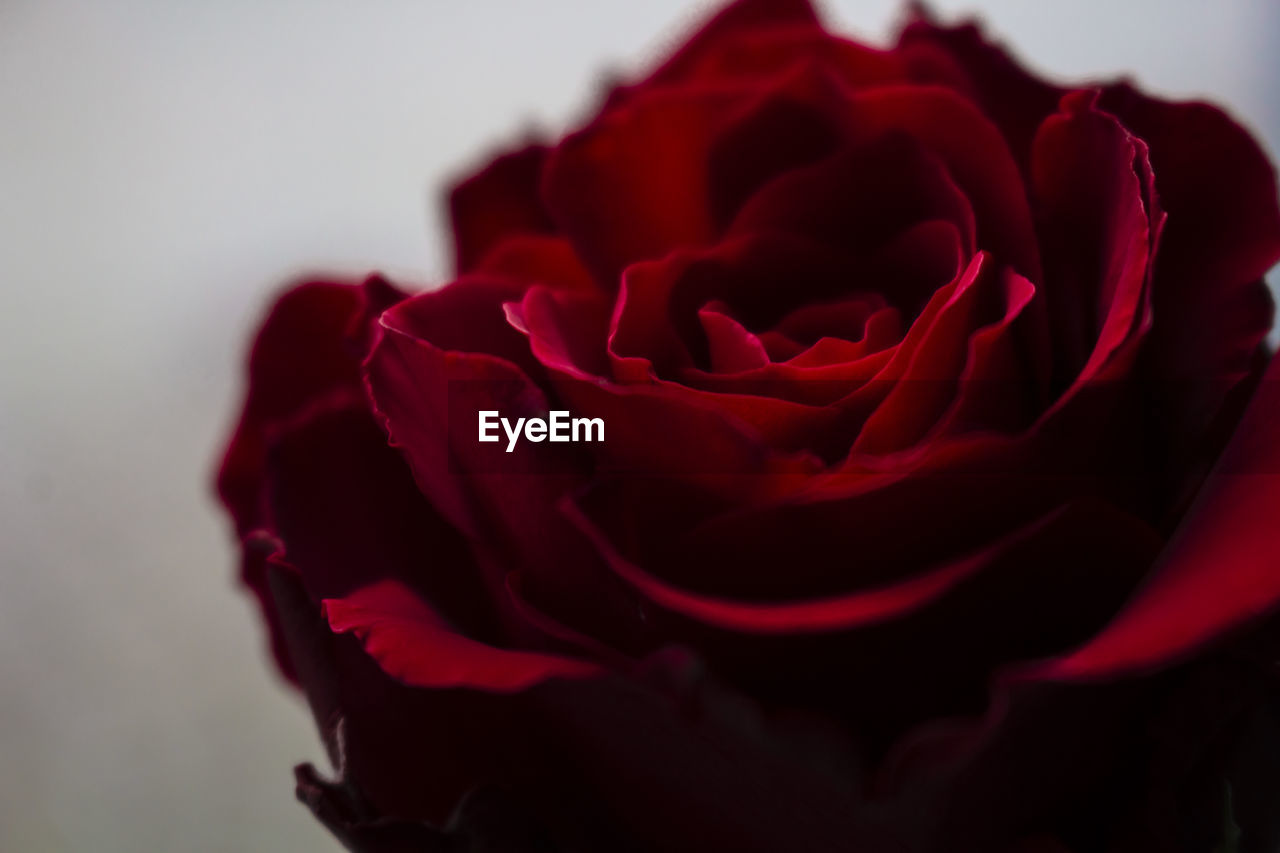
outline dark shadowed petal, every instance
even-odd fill
[[[975,100],[984,113],[996,123],[1020,166],[1026,169],[1029,163],[1032,140],[1044,118],[1053,112],[1065,90],[1032,76],[998,45],[987,41],[979,26],[971,22],[951,27],[940,26],[925,17],[918,16],[900,33],[898,50],[915,64],[924,59],[923,50],[936,51],[944,61],[929,62],[929,78]]]
[[[1259,774],[1257,759],[1275,754],[1277,622],[1273,621],[1239,633],[1228,646],[1158,673],[1130,673],[1085,681],[1058,680],[1050,666],[1037,671],[1014,667],[994,679],[991,704],[984,717],[934,721],[903,740],[886,763],[879,785],[937,816],[931,849],[987,849],[1009,835],[1052,825],[1076,849],[1125,851],[1221,849],[1229,824],[1242,831],[1238,850],[1271,850],[1280,828],[1273,803],[1280,788],[1272,762]]]
[[[517,735],[519,710],[504,701],[506,694],[458,689],[418,690],[403,685],[386,674],[353,637],[334,634],[324,620],[320,608],[303,589],[295,568],[276,558],[269,573],[272,607],[279,613],[290,656],[298,663],[299,679],[306,692],[331,759],[342,778],[355,786],[370,815],[429,822],[442,827],[466,793],[490,778],[501,778],[522,761]]]
[[[817,477],[771,501],[739,506],[704,521],[679,541],[680,564],[734,567],[725,579],[746,596],[762,600],[829,595],[843,589],[889,583],[978,548],[1075,499],[1089,495],[1104,496],[1125,507],[1142,508],[1129,494],[1135,481],[1132,436],[1116,431],[1109,421],[1111,414],[1104,401],[1080,407],[1065,436],[1047,431],[1026,437],[981,433],[942,439],[887,457],[852,457],[845,468]],[[921,535],[922,519],[928,519],[928,535]],[[787,565],[787,572],[776,572],[776,565]]]
[[[293,667],[284,648],[277,614],[273,611],[266,586],[265,559],[279,545],[268,529],[270,512],[266,484],[267,450],[271,433],[283,423],[305,419],[313,408],[334,403],[360,405],[364,397],[359,378],[359,362],[367,350],[370,324],[383,309],[403,298],[403,294],[375,275],[363,283],[310,280],[293,287],[280,297],[257,335],[248,364],[248,390],[239,423],[227,447],[217,478],[218,495],[233,517],[241,544],[241,579],[257,597],[269,627],[273,651],[284,675],[293,678]]]
[[[842,767],[821,766],[780,737],[778,728],[745,698],[729,690],[704,686],[685,655],[655,656],[648,681],[673,686],[661,691],[647,684],[615,678],[549,684],[530,692],[540,732],[580,791],[590,791],[587,807],[597,819],[605,815],[631,844],[626,850],[683,853],[730,850],[746,853],[819,853],[847,848],[878,853],[902,850],[915,829],[912,825],[890,827],[878,808],[861,798],[854,775]],[[810,727],[829,763],[845,744]],[[583,822],[585,815],[568,813],[568,819]]]
[[[1071,647],[1106,623],[1147,568],[1161,543],[1148,526],[1116,508],[1087,499],[1041,516],[1003,536],[989,537],[974,549],[889,579],[877,574],[877,562],[890,562],[895,555],[874,550],[876,544],[853,541],[828,544],[833,549],[846,548],[844,559],[829,573],[827,592],[803,598],[802,579],[789,575],[813,569],[802,562],[779,562],[765,568],[747,563],[736,553],[686,553],[679,545],[645,544],[644,531],[669,523],[672,514],[649,504],[634,510],[625,495],[585,494],[569,512],[598,543],[614,571],[650,601],[649,621],[664,635],[692,646],[713,663],[717,672],[754,695],[780,702],[807,702],[842,711],[860,723],[860,733],[884,746],[909,726],[939,715],[978,712],[985,704],[987,679],[999,666]]]
[[[1113,117],[1096,109],[1096,93],[1081,91],[1064,97],[1060,112],[1045,120],[1033,144],[1031,170],[1046,266],[1044,288],[1052,350],[1052,372],[1055,389],[1061,389],[1094,372],[1112,353],[1151,324],[1145,314],[1151,298],[1147,287],[1155,237],[1163,223],[1160,209],[1147,210],[1154,202],[1144,148]]]
[[[422,496],[403,457],[388,442],[362,398],[358,404],[316,411],[273,434],[267,464],[267,489],[273,529],[283,543],[289,562],[296,567],[313,601],[341,597],[381,579],[395,579],[426,597],[450,622],[478,638],[492,638],[497,630],[491,596],[501,600],[502,578],[493,579],[488,594],[465,541]]]
[[[906,131],[944,162],[954,180],[971,202],[977,220],[979,248],[992,252],[1001,263],[1007,264],[1032,281],[1040,280],[1041,264],[1025,187],[1006,142],[998,130],[972,103],[946,89],[927,87],[887,87],[856,94],[851,99],[860,119],[874,132]]]
[[[745,200],[767,181],[789,170],[815,162],[831,154],[841,146],[840,122],[811,105],[784,92],[776,96],[771,95],[752,106],[722,129],[706,154],[708,164],[707,191],[712,216],[718,229],[723,229],[733,218]]]
[[[727,631],[751,634],[830,634],[900,618],[926,607],[1010,551],[1019,549],[1043,534],[1043,529],[1060,525],[1059,510],[962,559],[922,571],[884,585],[862,587],[853,570],[846,581],[859,586],[855,591],[820,599],[804,600],[737,600],[708,592],[697,592],[713,584],[710,574],[724,574],[733,567],[709,566],[697,575],[680,578],[691,587],[682,588],[677,581],[668,581],[627,560],[596,525],[572,501],[563,508],[593,540],[607,558],[612,569],[662,608]],[[853,549],[846,560],[851,570],[860,562],[876,559],[874,554]],[[785,586],[784,578],[758,578],[753,585]],[[726,582],[745,589],[747,582],[741,578],[725,577]],[[670,568],[664,567],[664,575],[673,576]]]
[[[1218,108],[1201,103],[1172,103],[1148,97],[1123,84],[1104,88],[1098,106],[1112,113],[1149,146],[1157,193],[1169,217],[1155,263],[1152,301],[1157,320],[1152,330],[1150,365],[1160,384],[1154,389],[1168,435],[1168,453],[1175,466],[1203,449],[1196,442],[1221,409],[1228,393],[1247,375],[1273,318],[1272,297],[1261,277],[1280,259],[1280,214],[1274,166],[1245,129]]]
[[[838,154],[781,175],[751,196],[737,213],[731,230],[738,234],[781,231],[806,238],[859,260],[886,246],[918,223],[933,221],[950,223],[959,234],[964,253],[969,256],[977,249],[974,214],[970,203],[940,160],[907,135],[891,134],[846,147]],[[882,291],[889,300],[899,302],[898,289],[913,282],[896,281],[903,271],[888,270],[882,279],[862,282],[862,289]]]
[[[970,338],[964,367],[951,408],[940,420],[936,435],[953,435],[976,430],[994,430],[1007,433],[1015,433],[1027,427],[1043,408],[1046,397],[1047,378],[1035,362],[1039,349],[1033,336],[1038,332],[1034,306],[1037,290],[1029,281],[1006,268],[1001,277],[1005,310],[1000,320],[975,332]]]
[[[716,236],[744,199],[770,178],[828,154],[838,147],[847,108],[848,95],[828,71],[810,61],[767,82],[713,82],[684,87],[645,89],[562,141],[552,154],[545,169],[543,193],[559,227],[606,290],[616,289],[620,272],[631,262],[659,258],[681,247],[704,245]]]
[[[656,657],[635,673],[637,680],[579,673],[545,679],[516,691],[411,688],[392,678],[351,639],[329,633],[287,567],[278,567],[272,582],[296,657],[307,660],[305,684],[333,747],[340,780],[330,784],[308,769],[299,776],[300,795],[340,836],[377,853],[394,840],[433,843],[441,834],[418,822],[444,827],[454,844],[503,840],[497,849],[519,851],[523,840],[538,839],[536,850],[693,851],[707,849],[824,851],[855,838],[868,850],[893,850],[874,810],[857,809],[856,779],[837,758],[846,747],[835,738],[821,746],[822,761],[790,746],[777,726],[728,689],[710,687],[685,654]],[[383,609],[370,623],[369,643],[383,662],[397,666],[400,650],[410,654],[408,672],[439,678],[437,666],[416,660],[438,641],[418,607],[405,608],[397,593],[391,602],[392,624],[406,617],[412,625],[389,624]],[[509,669],[488,662],[469,669],[464,680],[483,672],[491,689],[495,672],[509,685]],[[491,789],[507,793],[491,803]]]
[[[369,813],[373,811],[354,790],[352,785],[323,779],[311,764],[295,767],[296,796],[312,813],[352,853],[452,853],[456,848],[456,842],[444,833],[420,821],[397,820]]]
[[[376,276],[364,283],[312,280],[293,286],[278,299],[257,335],[248,362],[248,388],[241,419],[227,449],[216,480],[219,495],[235,519],[241,535],[261,523],[261,480],[267,430],[276,422],[288,420],[319,399],[332,395],[359,392],[359,363],[364,354],[365,328],[384,308],[404,297]]]
[[[1274,361],[1224,455],[1164,553],[1162,563],[1112,624],[1084,647],[1035,671],[1037,678],[1098,679],[1163,667],[1273,611],[1280,602],[1280,545],[1275,538],[1275,524],[1280,515],[1280,443],[1276,443],[1274,426],[1280,417],[1280,361]]]

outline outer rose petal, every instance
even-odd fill
[[[322,605],[331,628],[338,633],[353,632],[386,673],[410,686],[434,688],[464,688],[498,692],[521,691],[551,678],[579,678],[597,674],[597,668],[589,663],[546,654],[498,649],[470,639],[451,630],[429,606],[398,581],[387,579],[363,588],[342,599],[326,599]]]
[[[737,0],[723,8],[655,71],[640,87],[648,87],[682,82],[696,66],[708,56],[722,49],[726,44],[755,32],[768,33],[780,29],[793,27],[820,30],[821,24],[809,0]]]
[[[505,590],[507,573],[526,569],[530,583],[554,592],[554,600],[597,636],[611,638],[635,623],[634,610],[592,556],[583,538],[553,509],[558,498],[580,486],[589,463],[580,446],[520,441],[509,455],[504,442],[477,442],[478,410],[496,410],[508,418],[544,416],[553,398],[529,376],[543,369],[529,352],[527,339],[507,322],[502,301],[519,296],[522,284],[466,278],[439,292],[419,295],[382,315],[382,334],[366,362],[366,381],[378,415],[393,443],[401,449],[420,488],[432,505],[471,541],[491,589]],[[480,335],[501,343],[505,357],[467,349]],[[513,630],[526,627],[516,612],[508,624]]]
[[[340,392],[359,390],[360,345],[365,333],[362,326],[386,306],[404,297],[376,276],[367,280],[362,291],[360,283],[309,280],[293,286],[278,299],[258,333],[248,363],[248,391],[242,416],[219,469],[217,483],[219,495],[232,514],[242,535],[262,522],[261,481],[267,432],[273,423],[288,420],[319,399]]]
[[[1124,84],[1104,88],[1099,106],[1116,114],[1129,129],[1148,144],[1160,202],[1168,212],[1168,223],[1154,269],[1153,308],[1159,320],[1153,327],[1149,368],[1158,379],[1153,404],[1161,408],[1172,467],[1198,462],[1197,455],[1212,457],[1219,447],[1205,447],[1198,440],[1221,410],[1228,393],[1248,374],[1273,318],[1272,297],[1262,278],[1280,258],[1280,201],[1276,194],[1276,170],[1248,132],[1215,106],[1195,103],[1170,103],[1146,97]]]
[[[1240,630],[1280,605],[1280,547],[1275,526],[1280,516],[1280,442],[1276,441],[1275,424],[1280,422],[1280,358],[1274,360],[1226,451],[1164,554],[1162,564],[1107,629],[1074,653],[1030,671],[1033,677],[1073,680],[1109,679],[1127,673],[1161,668],[1228,634]]]
[[[556,678],[516,692],[409,688],[391,679],[354,642],[327,632],[287,565],[273,573],[273,589],[318,720],[332,743],[345,789],[321,783],[310,770],[299,775],[300,795],[341,836],[371,853],[403,849],[384,846],[394,840],[436,841],[439,833],[415,822],[443,825],[451,812],[450,835],[473,844],[498,832],[515,852],[524,849],[499,831],[515,819],[544,844],[530,849],[593,853],[598,850],[669,851],[736,850],[767,853],[782,849],[818,853],[853,840],[869,851],[896,851],[875,810],[859,811],[853,777],[821,766],[774,743],[743,699],[703,685],[695,664],[679,654],[655,659],[637,674],[643,684],[609,676]],[[523,806],[518,813],[476,814],[462,795],[481,783],[504,788]],[[407,617],[412,624],[396,626],[378,617],[371,636],[379,646],[391,634],[434,632],[415,605],[390,621]],[[395,611],[404,603],[397,590],[381,590],[389,596]],[[824,758],[832,759],[837,746],[823,744]],[[441,674],[426,661],[430,681]],[[394,643],[383,659],[395,659]],[[421,662],[407,662],[418,675]]]
[[[498,466],[502,447],[476,442],[477,420],[450,413],[450,388],[474,387],[494,401],[492,408],[526,414],[545,408],[545,397],[521,367],[535,367],[524,338],[507,324],[502,307],[504,301],[521,296],[526,285],[520,282],[467,278],[438,291],[418,295],[382,317],[380,335],[365,364],[366,380],[374,404],[393,442],[404,450],[421,490],[454,526],[476,539],[483,536],[486,508],[475,505],[463,482],[465,474],[511,470],[509,456],[506,466]],[[496,518],[510,520],[508,513],[500,512]],[[529,483],[536,494],[539,483]],[[526,442],[517,447],[533,447]]]
[[[346,779],[354,784],[375,814],[444,823],[462,796],[486,780],[507,777],[522,760],[523,745],[518,741],[519,709],[504,701],[509,696],[479,691],[442,689],[429,691],[409,688],[386,675],[353,637],[332,634],[317,606],[304,591],[293,568],[277,558],[268,572],[273,605],[281,617],[284,637],[332,760]]]
[[[912,72],[913,63],[896,53],[866,46],[811,26],[798,24],[772,29],[743,33],[719,45],[704,57],[690,75],[690,83],[765,80],[806,61],[815,61],[832,72],[851,89],[905,82],[916,79]]]
[[[873,853],[898,850],[892,835],[913,831],[908,825],[890,832],[875,807],[863,808],[851,774],[834,771],[780,746],[746,699],[703,687],[693,666],[677,655],[671,660],[653,659],[636,681],[611,676],[555,679],[516,693],[500,694],[399,688],[402,710],[429,709],[433,703],[464,709],[469,702],[501,727],[486,733],[459,720],[446,729],[432,724],[396,732],[401,750],[413,755],[441,751],[445,760],[474,749],[485,782],[511,792],[536,825],[543,827],[551,850],[591,853],[598,850],[681,851],[729,850],[764,853],[781,850],[822,853],[852,842]],[[361,790],[373,783],[384,797],[370,796],[384,815],[421,818],[422,810],[403,798],[396,809],[376,766],[352,766],[348,778]],[[434,773],[454,768],[425,764],[420,767],[429,785]],[[372,757],[379,743],[361,742]],[[399,715],[386,708],[389,721],[398,723]],[[510,818],[498,814],[499,827]],[[656,690],[651,682],[672,686]]]
[[[559,289],[588,291],[594,289],[594,283],[568,241],[564,237],[526,236],[508,238],[487,255],[477,269],[478,274],[514,280],[530,284],[545,284]]]
[[[403,457],[391,446],[362,397],[353,405],[306,413],[307,417],[279,431],[272,438],[266,469],[273,527],[313,601],[340,597],[382,579],[395,579],[426,596],[455,625],[484,640],[496,631],[493,608],[466,542],[421,495]]]
[[[1025,169],[1029,162],[1031,142],[1042,120],[1053,112],[1065,90],[1030,75],[1000,47],[987,41],[977,24],[968,23],[953,27],[939,26],[919,13],[900,34],[898,51],[913,51],[927,46],[938,50],[952,62],[934,66],[936,82],[944,84],[975,100],[982,110],[996,122],[1020,166]]]
[[[291,679],[296,675],[283,643],[278,616],[271,603],[264,572],[266,558],[276,546],[270,533],[259,530],[267,521],[266,462],[270,434],[279,424],[304,417],[320,400],[362,398],[358,367],[373,316],[404,295],[375,275],[360,283],[310,280],[294,286],[279,298],[255,339],[248,367],[248,391],[240,420],[216,475],[218,495],[233,517],[242,545],[241,579],[256,595],[268,625],[273,651],[282,672]]]
[[[873,625],[918,611],[944,595],[992,562],[993,556],[1020,545],[1035,535],[1049,520],[1042,520],[973,556],[916,575],[893,584],[815,600],[768,602],[734,600],[681,588],[634,565],[624,558],[585,515],[573,503],[565,503],[564,510],[593,540],[606,556],[613,570],[657,604],[691,619],[728,631],[755,634],[782,634],[831,633]]]
[[[896,791],[936,818],[926,850],[987,849],[1032,827],[1066,827],[1083,850],[1102,849],[1138,853],[1156,850],[1211,850],[1220,842],[1227,822],[1225,788],[1246,792],[1245,807],[1233,807],[1235,823],[1244,829],[1242,850],[1271,851],[1280,829],[1274,805],[1279,789],[1273,762],[1262,776],[1250,759],[1261,749],[1273,755],[1277,689],[1273,664],[1280,647],[1276,621],[1216,654],[1158,674],[1084,683],[1029,680],[1016,671],[996,681],[992,706],[982,720],[946,720],[924,727],[900,746],[881,780],[884,791]],[[1259,716],[1273,718],[1259,727]]]
[[[1036,658],[1076,644],[1106,623],[1150,565],[1162,542],[1148,526],[1115,508],[1083,500],[956,557],[946,558],[903,578],[884,580],[870,576],[884,551],[838,544],[827,557],[842,586],[806,598],[771,596],[787,579],[742,576],[736,556],[685,555],[681,540],[645,551],[643,534],[679,513],[679,507],[647,506],[637,511],[625,498],[587,495],[569,510],[607,556],[614,571],[644,596],[648,620],[660,636],[677,638],[704,653],[719,674],[750,693],[784,703],[811,703],[846,713],[861,736],[875,742],[926,716],[980,710],[987,676],[1002,663]],[[776,563],[791,573],[808,567],[784,560]]]
[[[490,251],[512,237],[553,233],[555,227],[539,193],[542,170],[549,150],[543,145],[534,144],[496,158],[481,171],[458,184],[449,192],[449,206],[454,236],[454,267],[457,274],[472,271]]]

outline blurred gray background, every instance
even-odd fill
[[[680,0],[456,3],[443,0],[223,0],[219,2],[4,0],[0,5],[0,752],[0,851],[335,851],[337,847],[292,798],[291,765],[323,758],[304,707],[271,673],[253,606],[233,584],[234,546],[207,486],[218,449],[239,404],[244,346],[276,284],[302,269],[382,270],[411,282],[439,283],[448,258],[436,192],[446,179],[532,126],[560,130],[590,102],[602,71],[636,68],[672,42],[705,7]],[[936,2],[938,12],[978,11],[1035,69],[1065,78],[1133,72],[1150,90],[1222,100],[1263,136],[1272,152],[1280,147],[1280,5],[1271,0],[1118,0]],[[837,27],[883,44],[903,9],[896,0],[831,0],[825,10]]]

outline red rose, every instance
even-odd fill
[[[1275,173],[1248,134],[1215,107],[1154,100],[1124,83],[1069,90],[1034,79],[974,29],[914,21],[887,52],[829,35],[804,1],[744,0],[724,10],[642,83],[614,87],[589,123],[561,140],[503,155],[451,192],[457,275],[445,288],[408,296],[384,281],[303,283],[278,302],[252,352],[248,401],[218,479],[244,545],[244,578],[260,597],[282,669],[306,691],[336,768],[337,782],[300,767],[298,795],[354,850],[1208,851],[1238,833],[1241,850],[1272,850],[1280,836],[1280,706],[1274,614],[1280,595],[1279,366],[1267,367],[1271,302],[1262,277],[1280,255]],[[514,420],[563,411],[602,422],[604,442],[478,441],[477,418],[485,410]]]

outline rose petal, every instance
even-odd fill
[[[547,412],[547,397],[526,373],[542,369],[529,352],[527,339],[508,324],[502,303],[524,291],[520,283],[464,279],[440,291],[420,295],[385,313],[380,322],[382,333],[365,363],[366,380],[376,411],[392,441],[405,454],[420,489],[450,522],[475,539],[486,538],[491,525],[515,535],[539,524],[526,510],[555,497],[578,480],[580,467],[571,453],[560,452],[564,446],[518,442],[511,454],[505,453],[505,442],[481,443],[477,440],[478,411],[491,408],[512,419]],[[535,471],[543,476],[520,476]]]
[[[265,450],[265,434],[272,423],[289,419],[316,400],[338,392],[358,390],[360,353],[356,339],[365,332],[352,324],[370,322],[383,307],[403,297],[374,276],[365,283],[311,280],[292,286],[277,300],[256,336],[248,364],[248,390],[239,425],[229,443],[217,477],[218,494],[232,514],[241,535],[261,523],[261,481]]]
[[[818,17],[808,0],[735,0],[722,8],[693,34],[643,82],[633,88],[642,89],[677,83],[688,83],[695,70],[711,56],[716,55],[727,45],[747,36],[796,28],[805,31],[821,28]],[[621,93],[616,98],[621,100]]]
[[[1001,283],[1004,292],[1005,314],[1000,320],[976,332],[971,336],[964,367],[951,408],[940,420],[936,435],[955,435],[976,430],[993,430],[1013,434],[1024,430],[1042,409],[1046,396],[1047,376],[1036,371],[1036,357],[1027,355],[1027,341],[1039,331],[1034,324],[1033,303],[1038,291],[1030,282],[1010,270],[1004,270]]]
[[[266,557],[278,546],[270,532],[261,528],[268,522],[269,510],[266,498],[266,460],[270,432],[283,422],[301,417],[320,401],[363,399],[357,365],[367,346],[368,328],[375,315],[404,296],[376,275],[361,284],[313,280],[296,285],[279,298],[257,335],[248,364],[248,390],[241,417],[220,465],[216,483],[219,497],[233,517],[241,544],[241,581],[253,591],[267,623],[274,656],[284,676],[293,679],[295,672],[284,644],[278,617],[272,608],[265,575]]]
[[[273,526],[313,600],[341,597],[377,580],[394,579],[425,596],[455,624],[480,639],[496,636],[491,596],[502,589],[498,585],[486,595],[481,577],[459,532],[447,525],[419,491],[403,458],[392,448],[363,401],[315,413],[275,433],[268,453],[267,486]]]
[[[399,581],[384,578],[341,598],[324,599],[322,611],[335,633],[355,633],[367,651],[389,675],[410,686],[433,688],[464,688],[495,692],[521,691],[551,678],[579,678],[595,675],[599,670],[585,661],[532,652],[505,650],[484,644],[452,631],[437,613]]]
[[[905,82],[910,78],[910,67],[895,53],[863,45],[803,23],[741,33],[722,42],[706,54],[687,76],[689,82],[705,83],[773,79],[803,63],[815,63],[825,69],[851,89]]]
[[[1152,303],[1158,320],[1152,330],[1150,362],[1160,381],[1152,390],[1165,423],[1171,465],[1184,465],[1207,450],[1196,442],[1221,409],[1229,392],[1249,373],[1260,344],[1273,322],[1272,298],[1262,278],[1280,258],[1280,220],[1274,167],[1249,133],[1218,108],[1198,103],[1171,103],[1142,95],[1124,83],[1104,88],[1098,106],[1115,114],[1131,131],[1148,143],[1160,203],[1168,213],[1167,226],[1155,264]]]
[[[974,334],[997,324],[1015,308],[999,305],[1003,298],[1000,278],[988,256],[979,253],[974,259],[908,359],[894,386],[864,424],[851,450],[857,454],[886,454],[909,447],[931,430],[954,397],[959,377]]]
[[[965,558],[923,571],[886,585],[820,599],[796,601],[780,600],[734,600],[684,588],[650,573],[626,559],[574,502],[566,502],[562,509],[590,537],[615,572],[660,607],[726,631],[754,634],[827,634],[874,625],[920,611],[1007,553],[1032,542],[1048,528],[1060,523],[1061,510],[1028,525]],[[849,562],[874,558],[873,553],[853,553]]]
[[[569,242],[562,237],[534,236],[510,236],[499,244],[476,265],[476,272],[478,276],[508,279],[529,285],[540,284],[567,290],[592,290],[594,284],[589,273],[583,266]]]
[[[886,308],[884,298],[878,293],[857,295],[831,302],[822,302],[801,306],[783,317],[773,330],[794,342],[808,346],[825,337],[841,339],[851,342],[861,341],[866,335],[868,321],[876,313]]]
[[[1041,267],[1025,187],[1008,147],[998,129],[971,102],[942,87],[890,86],[849,95],[850,123],[869,138],[893,132],[905,132],[944,164],[952,179],[972,205],[977,225],[977,245],[1034,282],[1040,279]]]
[[[967,22],[953,27],[941,26],[924,16],[916,15],[899,35],[898,50],[906,54],[926,48],[934,48],[948,61],[931,63],[931,79],[955,89],[964,97],[974,99],[984,113],[996,123],[1020,166],[1025,170],[1029,163],[1032,141],[1042,121],[1053,112],[1065,91],[1030,74],[1000,46],[987,41],[979,25]]]
[[[1137,513],[1147,508],[1134,492],[1134,448],[1129,434],[1118,435],[1093,400],[1073,412],[1067,430],[1015,436],[981,433],[942,440],[887,458],[850,457],[846,467],[813,478],[768,502],[742,503],[707,520],[679,540],[680,565],[733,567],[731,583],[750,598],[771,599],[820,597],[845,589],[891,583],[961,553],[972,551],[1065,504],[1089,495],[1103,497]],[[929,536],[919,534],[920,518],[929,518]],[[777,565],[789,566],[783,575],[775,571]]]
[[[1116,619],[1093,640],[1071,654],[1028,671],[1029,677],[1064,680],[1100,680],[1164,667],[1229,634],[1241,630],[1280,604],[1280,551],[1274,537],[1275,518],[1280,517],[1280,445],[1274,439],[1274,425],[1280,416],[1280,362],[1275,359],[1229,446],[1164,555],[1162,563]]]
[[[817,461],[804,454],[792,455],[776,452],[752,426],[736,417],[733,401],[713,400],[670,382],[627,386],[604,379],[576,359],[573,350],[557,345],[556,326],[582,327],[570,321],[552,319],[559,313],[574,311],[573,299],[532,292],[524,305],[524,316],[534,350],[550,373],[558,393],[578,417],[600,417],[609,430],[605,442],[589,447],[600,470],[671,476],[716,482],[727,475],[736,482],[766,482],[756,475],[779,473],[791,474],[814,470]],[[745,410],[766,418],[788,405],[784,402],[762,407],[760,398],[742,398],[736,401]],[[652,441],[655,434],[678,436],[679,440]]]
[[[676,246],[703,243],[713,235],[714,223],[706,198],[706,152],[718,129],[739,99],[732,91],[656,91],[637,96],[633,101],[605,114],[588,127],[562,140],[546,166],[543,193],[558,225],[605,289],[612,289],[623,266],[636,260],[661,256]]]
[[[839,124],[812,106],[783,92],[778,95],[769,95],[758,104],[751,105],[742,116],[720,131],[706,155],[708,164],[707,185],[711,214],[718,231],[727,226],[745,201],[760,187],[771,179],[792,169],[816,162],[835,152],[841,144]]]
[[[706,84],[684,87],[645,89],[562,141],[547,163],[543,191],[557,223],[605,289],[614,290],[621,270],[637,261],[660,258],[681,247],[703,245],[713,240],[738,203],[754,188],[781,171],[821,156],[836,146],[848,96],[823,68],[809,62],[764,85]]]
[[[421,690],[410,688],[388,676],[353,637],[333,634],[292,567],[278,559],[269,572],[273,607],[280,615],[291,656],[298,661],[301,679],[338,772],[352,785],[373,813],[443,825],[461,798],[484,780],[512,775],[511,767],[521,765],[523,747],[517,734],[521,709],[508,704],[512,694],[456,689]]]
[[[366,362],[368,389],[387,433],[406,458],[419,488],[439,512],[469,538],[484,575],[500,588],[510,570],[525,569],[531,582],[561,607],[556,613],[604,638],[627,632],[635,619],[629,602],[617,596],[617,586],[593,558],[581,536],[554,510],[555,501],[580,485],[593,460],[585,448],[600,446],[518,441],[508,454],[506,435],[491,443],[478,442],[479,410],[496,411],[513,423],[517,418],[544,417],[552,407],[551,396],[514,362],[490,354],[443,349],[441,345],[467,345],[466,328],[479,329],[494,321],[503,327],[483,332],[497,336],[515,359],[533,364],[528,371],[539,374],[545,369],[530,353],[527,338],[509,324],[501,299],[512,292],[508,284],[467,280],[452,287],[475,289],[468,296],[477,312],[463,329],[447,324],[450,314],[430,298],[445,293],[420,295],[383,315],[382,335]],[[614,439],[614,420],[608,419],[605,447]],[[572,406],[576,416],[598,416]]]
[[[736,394],[715,394],[692,389],[675,382],[649,378],[649,362],[642,357],[613,358],[614,371],[624,380],[618,384],[602,376],[603,367],[591,342],[600,336],[607,306],[596,297],[559,294],[535,288],[517,311],[511,308],[513,321],[530,335],[531,348],[551,374],[557,391],[579,416],[600,417],[609,425],[610,439],[592,448],[598,464],[607,470],[669,474],[673,476],[744,475],[812,470],[816,462],[807,453],[791,454],[790,449],[805,450],[799,438],[807,428],[803,421],[822,417],[822,412],[784,400]],[[680,441],[654,443],[644,439],[656,429],[681,437]],[[614,341],[618,339],[619,314],[614,316]],[[662,276],[668,271],[658,266],[654,271]]]
[[[899,133],[848,146],[839,153],[807,167],[791,170],[764,186],[738,212],[730,230],[736,234],[782,231],[808,238],[860,260],[890,243],[906,230],[924,221],[950,222],[960,234],[966,257],[975,251],[974,214],[966,197],[953,181],[942,163],[910,138]],[[862,290],[882,290],[887,298],[897,303],[894,287],[903,271],[889,269],[884,278],[862,282]]]
[[[1035,139],[1032,154],[1032,180],[1042,223],[1041,230],[1047,269],[1044,291],[1052,344],[1054,387],[1065,388],[1083,374],[1089,376],[1138,331],[1150,297],[1146,291],[1154,237],[1163,221],[1159,210],[1146,210],[1140,164],[1146,150],[1113,118],[1097,109],[1095,93],[1079,92],[1064,97],[1060,112],[1045,121]]]
[[[710,305],[698,310],[697,315],[706,336],[709,359],[712,371],[727,373],[755,369],[769,364],[769,356],[760,340],[730,316],[728,307],[722,303],[718,306]]]
[[[522,149],[499,156],[478,172],[455,185],[448,194],[449,211],[454,238],[454,270],[460,275],[476,268],[487,254],[509,238],[554,232],[555,226],[540,195],[540,184],[549,149],[544,145],[532,144]]]

